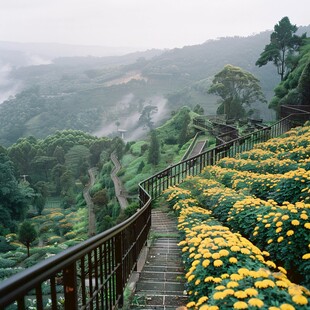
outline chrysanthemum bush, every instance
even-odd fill
[[[249,309],[277,307],[273,309],[308,309],[310,292],[305,288],[292,283],[287,278],[285,268],[277,267],[275,263],[269,260],[269,252],[261,251],[248,240],[237,233],[232,232],[212,217],[211,211],[198,207],[198,201],[187,193],[186,199],[177,200],[178,192],[182,193],[185,190],[175,187],[165,192],[168,196],[167,200],[178,215],[178,227],[184,239],[178,244],[181,248],[186,271],[187,287],[189,298],[188,308],[203,309]]]
[[[279,203],[286,201],[295,202],[299,201],[310,202],[310,171],[303,168],[299,168],[282,174],[276,173],[268,173],[264,174],[248,171],[240,171],[235,169],[225,168],[218,166],[213,166],[211,167],[207,167],[203,175],[203,176],[216,179],[224,185],[237,190],[246,190],[251,194],[263,199],[273,199]]]
[[[309,287],[310,285],[310,248],[310,204],[306,204],[302,202],[297,202],[293,204],[286,202],[282,205],[277,204],[274,200],[269,199],[268,201],[248,195],[241,191],[238,192],[230,188],[225,187],[212,179],[209,186],[207,180],[200,177],[189,177],[183,186],[192,191],[192,195],[198,199],[200,205],[211,210],[214,216],[230,228],[233,232],[239,232],[261,249],[265,249],[270,252],[272,259],[289,270],[291,278]]]

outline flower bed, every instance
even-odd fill
[[[273,139],[258,145],[253,150],[240,154],[235,158],[223,158],[217,166],[207,167],[200,177],[189,177],[182,185],[182,189],[175,187],[167,190],[168,200],[179,217],[179,229],[183,232],[184,240],[180,242],[187,271],[186,275],[190,297],[189,307],[204,309],[276,309],[309,309],[309,292],[306,288],[292,283],[296,281],[310,287],[310,281],[310,155],[310,127],[295,128],[280,139]],[[270,260],[266,260],[266,256],[270,255]],[[285,274],[288,269],[288,278]]]
[[[198,203],[187,190],[185,199],[177,198],[184,195],[184,190],[176,187],[166,190],[167,200],[178,215],[178,227],[184,239],[178,245],[182,247],[183,259],[186,270],[187,288],[190,301],[187,306],[188,308],[203,309],[254,309],[258,308],[265,309],[308,309],[310,292],[303,287],[292,283],[287,278],[285,268],[277,267],[275,263],[267,259],[270,253],[261,251],[248,240],[237,233],[232,232],[211,216],[211,211],[198,207]]]

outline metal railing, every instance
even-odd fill
[[[34,309],[113,309],[116,305],[121,306],[123,302],[123,292],[130,275],[136,267],[139,254],[147,239],[151,223],[151,214],[150,197],[145,193],[143,203],[144,207],[135,215],[118,225],[54,256],[7,279],[0,284],[0,309]]]
[[[193,176],[199,174],[206,166],[216,164],[221,159],[227,156],[233,157],[238,153],[250,150],[257,144],[266,141],[271,138],[277,137],[294,127],[310,119],[310,113],[306,110],[292,110],[291,105],[283,108],[283,113],[290,111],[294,111],[294,113],[287,116],[270,126],[253,132],[249,134],[221,144],[200,154],[185,160],[179,163],[172,165],[147,179],[140,184],[140,188],[143,188],[154,200],[165,190],[169,187],[180,183],[188,176]]]
[[[132,272],[136,267],[139,254],[146,242],[151,223],[151,199],[155,199],[166,189],[170,186],[181,183],[187,176],[199,174],[207,165],[212,165],[225,156],[233,156],[240,152],[249,150],[259,143],[282,134],[298,124],[297,120],[304,122],[310,119],[310,112],[303,110],[294,110],[293,114],[288,115],[271,126],[225,143],[169,167],[145,180],[139,184],[139,197],[141,209],[129,219],[114,227],[29,268],[3,281],[0,285],[0,309],[113,309],[123,305],[123,295],[126,284]],[[291,107],[283,108],[283,113],[291,112]]]

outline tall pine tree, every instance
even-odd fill
[[[148,156],[148,163],[149,163],[155,166],[156,165],[159,163],[160,159],[160,145],[158,140],[157,135],[155,130],[151,130],[150,135],[150,144]]]

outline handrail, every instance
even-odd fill
[[[303,111],[285,117],[271,126],[222,144],[167,168],[139,183],[139,190],[140,210],[124,222],[114,227],[29,268],[3,281],[0,285],[0,309],[25,309],[29,308],[29,300],[34,299],[36,303],[31,305],[38,309],[58,309],[60,304],[66,309],[113,309],[123,304],[123,293],[130,274],[135,269],[140,251],[146,242],[151,223],[151,200],[157,198],[167,187],[181,183],[188,175],[197,175],[208,165],[212,165],[225,156],[233,156],[240,152],[252,149],[256,144],[280,135],[297,125],[296,120],[310,120],[310,112]]]
[[[278,121],[272,125],[258,130],[241,137],[233,139],[228,142],[219,145],[202,153],[170,166],[145,180],[138,185],[144,188],[154,200],[161,195],[160,194],[170,186],[173,186],[180,183],[188,176],[193,176],[199,174],[208,165],[214,165],[221,159],[227,156],[233,157],[238,153],[250,150],[257,144],[280,135],[297,125],[296,119],[302,119],[303,122],[310,119],[310,112],[304,111],[301,113],[294,113]]]
[[[130,275],[136,267],[138,256],[147,239],[151,223],[151,208],[149,199],[144,201],[144,206],[139,212],[120,224],[79,244],[68,249],[33,266],[3,281],[0,285],[0,310],[14,302],[17,309],[27,309],[29,305],[24,297],[36,299],[36,309],[47,309],[46,303],[50,303],[50,309],[57,309],[62,301],[65,309],[79,309],[94,308],[111,309],[117,305],[122,305],[123,299],[123,292]],[[43,299],[43,283],[45,287]]]

